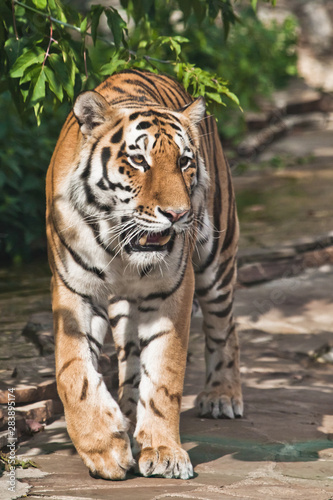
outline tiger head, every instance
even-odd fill
[[[204,195],[207,179],[207,174],[199,151],[200,139],[198,124],[205,115],[205,102],[200,97],[181,110],[175,111],[155,104],[123,108],[109,104],[102,95],[94,91],[87,91],[78,96],[73,111],[82,132],[82,141],[80,147],[80,158],[71,188],[71,197],[82,212],[99,220],[101,228],[107,224],[103,237],[109,240],[105,242],[115,253],[119,252],[136,262],[155,263],[170,254],[176,242],[189,235],[193,236],[200,203]]]

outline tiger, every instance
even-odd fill
[[[208,113],[203,96],[194,98],[172,77],[139,69],[128,69],[112,75],[93,90],[79,93],[60,133],[46,176],[46,222],[54,324],[57,390],[63,404],[69,437],[92,476],[115,480],[125,479],[128,470],[143,476],[188,479],[194,475],[189,455],[181,446],[179,425],[193,298],[199,301],[203,317],[206,371],[205,385],[196,400],[199,416],[215,418],[235,418],[244,415],[239,364],[239,344],[233,312],[233,302],[239,229],[231,172],[223,153],[214,116]],[[108,390],[98,367],[104,339],[108,332],[112,334],[118,361],[119,385],[117,402]]]

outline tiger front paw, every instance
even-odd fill
[[[179,446],[176,443],[174,447],[166,446],[160,446],[156,448],[146,447],[141,450],[138,457],[138,468],[140,473],[145,477],[152,476],[161,476],[167,478],[171,478],[190,479],[193,475],[193,468],[188,453]]]
[[[196,407],[198,408],[200,417],[225,418],[233,419],[235,418],[239,418],[243,416],[243,404],[242,395],[240,389],[236,390],[231,395],[230,391],[225,391],[221,388],[208,388],[199,394],[196,400]]]
[[[101,449],[95,446],[88,451],[84,451],[77,446],[78,451],[85,464],[89,469],[93,476],[103,477],[104,479],[119,480],[125,479],[127,471],[135,465],[135,461],[132,455],[129,437],[126,432],[115,432],[108,437],[106,446]]]

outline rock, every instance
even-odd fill
[[[16,410],[18,414],[22,416],[27,420],[32,420],[41,423],[49,422],[55,415],[63,413],[63,405],[59,399],[57,400],[48,400],[40,401],[36,403],[19,407],[18,406]]]
[[[37,385],[33,386],[25,385],[15,385],[15,392],[14,392],[16,404],[23,403],[30,403],[38,401],[45,399],[57,399],[58,397],[55,380],[46,380]],[[7,404],[9,396],[8,390],[0,390],[0,404]]]
[[[261,111],[259,112],[245,112],[245,119],[247,126],[249,130],[260,130],[268,126],[272,116],[270,112]]]
[[[278,122],[272,123],[263,129],[249,134],[242,140],[237,149],[238,155],[249,157],[256,155],[260,152],[275,140],[283,136],[294,129],[308,129],[325,130],[330,122],[333,122],[333,113],[325,114],[318,112],[313,112],[296,115],[287,115]],[[300,105],[296,103],[292,105],[296,108]],[[307,106],[311,107],[310,104]]]
[[[329,234],[313,238],[306,237],[295,242],[293,246],[288,246],[277,248],[272,251],[269,249],[257,250],[251,253],[242,252],[238,260],[238,282],[242,285],[248,285],[272,280],[282,278],[287,278],[298,275],[306,269],[311,268],[317,268],[327,264],[333,264],[333,236],[330,232]]]
[[[321,93],[308,85],[300,79],[293,79],[288,85],[286,89],[275,91],[273,95],[273,104],[280,112],[288,114],[303,114],[322,110],[321,105],[323,97]]]

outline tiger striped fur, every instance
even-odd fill
[[[206,115],[204,100],[192,98],[181,85],[169,77],[136,70],[128,70],[111,76],[94,90],[80,94],[60,134],[47,175],[47,229],[49,260],[53,276],[52,285],[57,383],[58,391],[64,405],[68,431],[79,454],[92,473],[111,479],[123,479],[134,464],[130,439],[139,472],[145,476],[156,475],[186,479],[194,475],[188,454],[180,447],[179,418],[189,335],[190,318],[194,289],[204,316],[206,375],[205,387],[197,399],[199,414],[216,418],[241,416],[243,411],[239,372],[239,346],[232,312],[238,238],[238,224],[230,172],[223,154],[214,118]],[[111,396],[97,367],[105,336],[111,327],[118,356],[119,376],[118,404]]]

